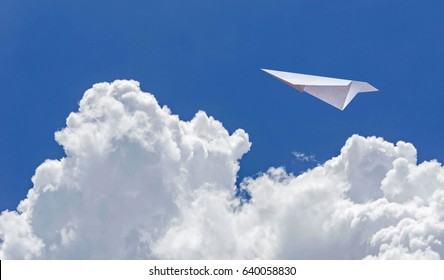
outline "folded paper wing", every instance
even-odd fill
[[[365,82],[356,81],[317,76],[278,71],[265,69],[261,69],[264,71],[296,89],[302,92],[306,92],[327,103],[343,111],[345,108],[358,93],[363,92],[379,91],[376,88]]]

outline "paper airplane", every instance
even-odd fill
[[[363,92],[368,92],[379,91],[376,88],[365,82],[317,76],[302,74],[279,71],[274,70],[262,69],[264,71],[296,89],[302,92],[306,92],[323,101],[343,111],[345,108],[358,93]]]

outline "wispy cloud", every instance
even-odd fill
[[[306,155],[306,154],[302,152],[295,151],[291,153],[294,155],[293,156],[297,159],[296,160],[303,162],[311,162],[320,163],[316,160],[316,156],[314,155]]]

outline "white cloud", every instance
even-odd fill
[[[233,191],[238,165],[238,160],[250,147],[247,134],[241,129],[230,135],[221,124],[201,111],[189,122],[180,121],[177,115],[172,115],[167,107],[160,107],[153,96],[140,90],[137,81],[116,81],[111,84],[106,83],[98,84],[86,92],[80,103],[79,112],[69,114],[66,128],[56,133],[55,138],[64,148],[67,156],[60,160],[48,160],[38,167],[32,179],[34,186],[18,207],[19,215],[14,212],[4,213],[0,218],[0,238],[5,240],[1,250],[4,258],[152,258],[151,245],[162,236],[171,220],[178,214],[178,205],[188,202],[196,189],[213,187],[219,190]],[[39,247],[25,252],[26,244],[21,244],[23,248],[12,245],[22,240],[29,241],[38,240]],[[20,239],[14,231],[20,234]]]
[[[308,155],[302,152],[301,152],[296,151],[292,152],[293,156],[299,161],[306,162],[313,162],[318,163],[318,161],[316,159],[315,155]]]
[[[221,124],[201,111],[189,122],[182,121],[165,107],[160,107],[152,95],[142,92],[135,80],[97,84],[85,93],[78,111],[67,118],[67,127],[56,133],[56,139],[65,149],[66,157],[59,160],[47,160],[38,167],[32,179],[34,185],[16,211],[4,211],[0,217],[0,258],[42,258],[46,259],[81,258],[279,258],[329,259],[382,258],[439,258],[443,256],[444,226],[444,167],[436,161],[416,163],[416,150],[412,144],[399,141],[396,145],[375,137],[351,136],[342,149],[340,155],[298,176],[288,173],[282,168],[272,168],[255,178],[246,178],[240,186],[251,194],[251,201],[243,204],[234,195],[238,161],[250,148],[247,134],[241,129],[229,134]]]

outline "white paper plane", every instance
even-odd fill
[[[379,91],[377,89],[366,82],[340,79],[318,76],[286,72],[266,69],[260,69],[277,78],[285,83],[302,92],[306,92],[323,101],[343,111],[345,108],[358,93],[363,92],[368,92]]]

